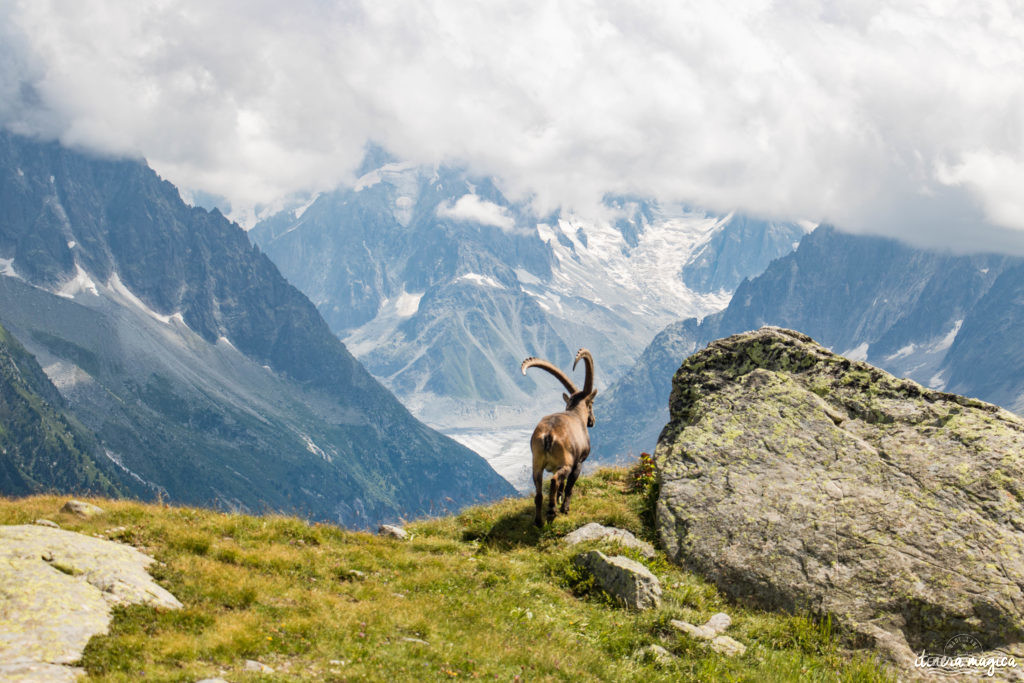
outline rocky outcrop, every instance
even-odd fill
[[[80,671],[68,665],[78,661],[86,644],[93,635],[105,633],[111,618],[111,606],[122,604],[144,604],[167,609],[181,609],[181,602],[151,579],[145,569],[153,559],[126,545],[40,525],[0,526],[0,680],[74,680]]]
[[[581,527],[563,537],[563,542],[570,546],[587,541],[607,541],[616,543],[622,546],[635,549],[646,558],[654,558],[655,550],[651,544],[638,539],[629,531],[613,527],[607,527],[593,521]]]
[[[725,630],[731,625],[731,619],[727,614],[720,612],[714,615],[701,627],[682,620],[671,620],[670,625],[697,640],[707,641],[708,646],[717,652],[726,656],[740,656],[745,653],[746,648],[743,644],[728,636],[722,635]]]
[[[609,557],[599,551],[593,550],[574,557],[574,564],[593,574],[596,585],[614,598],[625,607],[640,610],[657,607],[661,604],[662,591],[660,580],[643,565],[629,558],[622,556]]]
[[[684,362],[674,377],[668,422],[655,453],[660,482],[656,524],[668,554],[708,577],[727,593],[763,607],[831,614],[839,625],[868,638],[894,658],[905,662],[921,650],[939,651],[953,634],[972,633],[986,647],[1019,651],[1024,630],[1024,421],[994,405],[933,390],[832,353],[802,334],[778,328],[763,328],[714,342]]]

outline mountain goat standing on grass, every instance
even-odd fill
[[[543,475],[545,470],[553,473],[550,485],[547,520],[550,524],[555,516],[556,501],[561,500],[561,513],[568,513],[572,490],[590,450],[589,428],[595,425],[593,402],[598,392],[594,389],[594,361],[588,349],[579,349],[573,365],[573,371],[582,358],[586,370],[584,386],[580,391],[567,376],[550,362],[532,357],[522,361],[521,370],[525,376],[527,368],[537,367],[548,372],[561,382],[569,393],[563,395],[566,405],[565,411],[545,416],[540,420],[531,437],[533,480],[536,488],[535,501],[535,525],[543,527],[541,512],[543,501]]]

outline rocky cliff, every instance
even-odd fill
[[[332,333],[311,302],[283,278],[271,261],[250,243],[244,231],[218,213],[185,205],[174,188],[140,161],[103,159],[0,131],[0,321],[36,357],[72,413],[99,441],[99,453],[123,484],[176,502],[255,511],[284,511],[361,527],[387,519],[428,514],[510,494],[514,491],[478,455],[422,425],[368,373]]]
[[[851,359],[865,360],[896,375],[908,377],[930,388],[978,397],[1020,413],[1024,412],[1024,366],[1018,341],[1024,334],[1024,268],[1018,258],[1000,255],[957,255],[914,248],[891,239],[846,234],[824,225],[802,239],[797,250],[772,262],[761,275],[741,283],[726,308],[699,321],[692,319],[671,324],[642,353],[636,367],[623,374],[598,400],[601,413],[629,416],[613,428],[600,422],[594,436],[601,445],[593,457],[606,460],[653,448],[656,435],[668,418],[669,377],[688,354],[717,339],[769,324],[802,331]],[[649,372],[654,368],[672,368],[668,371]]]
[[[669,419],[655,453],[661,486],[657,512],[659,532],[669,555],[702,573],[731,595],[768,608],[805,609],[835,618],[842,626],[875,642],[895,659],[903,661],[922,650],[939,651],[956,634],[971,633],[986,647],[1020,651],[1024,626],[1024,420],[993,405],[928,388],[830,352],[801,333],[768,327],[716,341],[684,362],[674,377]]]

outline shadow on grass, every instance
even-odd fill
[[[532,505],[499,518],[490,528],[467,529],[463,534],[463,540],[467,541],[478,540],[485,546],[493,549],[504,550],[527,546],[537,546],[541,538],[541,530],[534,525],[534,510]]]

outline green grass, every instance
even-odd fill
[[[108,513],[87,521],[57,513],[64,499],[44,496],[0,502],[0,523],[16,524],[48,516],[66,529],[110,535],[156,557],[150,572],[186,606],[178,612],[141,607],[118,608],[109,635],[91,639],[81,663],[92,681],[187,681],[220,676],[232,681],[347,680],[439,680],[477,678],[493,680],[670,681],[882,681],[895,679],[866,653],[848,651],[829,626],[804,616],[767,613],[731,604],[711,584],[669,563],[663,554],[643,562],[659,576],[666,591],[662,608],[641,613],[618,609],[572,568],[571,558],[584,548],[564,548],[560,537],[590,521],[619,526],[653,542],[647,490],[634,490],[628,470],[603,470],[578,482],[572,513],[539,532],[532,524],[532,501],[517,499],[465,510],[461,515],[407,524],[411,540],[397,541],[286,517],[259,517],[95,499]],[[747,654],[730,660],[672,629],[672,618],[701,624],[716,611],[727,611],[734,621],[727,633],[747,646]],[[635,651],[654,642],[679,657],[667,666],[636,658]],[[272,675],[243,671],[247,658],[274,667]]]

